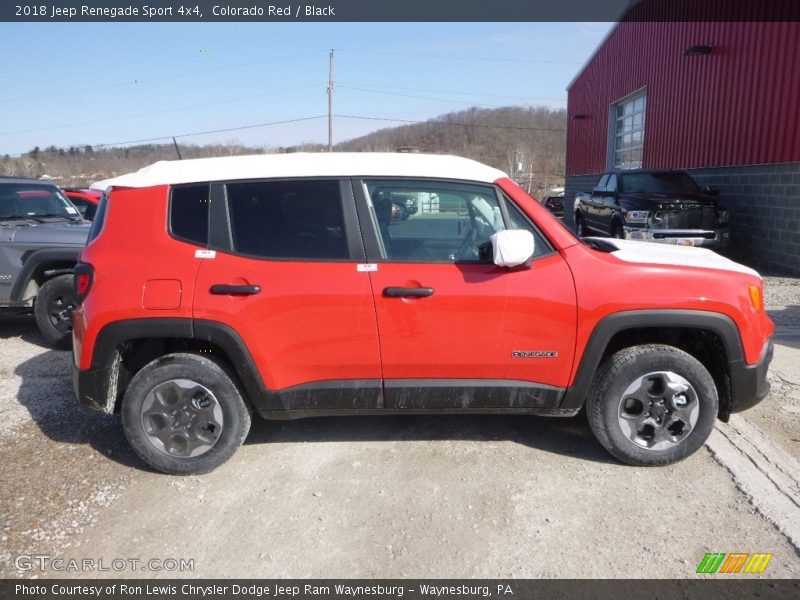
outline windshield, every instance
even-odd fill
[[[22,219],[61,218],[75,220],[81,218],[78,211],[61,191],[54,186],[46,185],[6,183],[0,183],[0,219]]]
[[[689,193],[694,194],[699,193],[699,188],[692,178],[686,173],[675,172],[673,173],[645,173],[623,174],[621,177],[621,186],[620,191],[626,193]]]

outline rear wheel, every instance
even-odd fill
[[[587,402],[587,414],[591,428],[602,445],[619,460],[637,466],[665,465],[678,461],[695,452],[705,441],[713,428],[718,411],[718,397],[713,379],[704,366],[689,354],[677,348],[664,345],[644,345],[621,350],[609,358],[599,369]]]
[[[34,305],[34,314],[38,328],[49,344],[58,348],[64,348],[69,347],[71,341],[72,321],[72,312],[75,308],[76,302],[72,275],[62,275],[46,281],[39,290]]]
[[[242,443],[250,428],[250,415],[237,387],[225,370],[216,362],[208,358],[186,353],[177,353],[161,357],[145,365],[132,379],[124,395],[122,407],[122,423],[127,440],[139,456],[152,467],[166,473],[180,475],[205,473],[214,469],[229,459]]]

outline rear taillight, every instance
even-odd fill
[[[90,291],[93,281],[93,268],[90,264],[84,263],[79,263],[75,266],[74,273],[74,283],[76,298],[78,303],[82,302],[82,301]]]

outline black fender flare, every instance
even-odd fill
[[[718,336],[724,347],[729,368],[732,373],[739,371],[744,364],[744,353],[738,328],[733,320],[725,314],[706,311],[679,310],[637,310],[614,313],[601,319],[592,332],[584,350],[572,385],[567,391],[559,407],[563,409],[577,409],[582,406],[589,392],[593,379],[608,345],[615,335],[626,330],[649,328],[695,329],[709,331]]]
[[[41,266],[51,262],[70,262],[74,265],[77,261],[78,255],[82,249],[82,246],[77,248],[52,248],[37,250],[29,253],[25,261],[12,286],[9,298],[13,301],[21,300],[22,296],[28,284],[36,272]]]
[[[94,344],[91,365],[78,396],[88,396],[92,401],[87,403],[109,413],[113,412],[116,401],[117,389],[111,389],[111,384],[116,385],[116,376],[113,372],[118,366],[118,348],[131,340],[168,338],[206,341],[219,347],[236,373],[247,394],[255,399],[264,393],[264,383],[245,344],[236,331],[223,323],[186,317],[174,318],[156,318],[128,319],[109,323],[100,330]]]

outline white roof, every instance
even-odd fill
[[[501,171],[475,161],[457,156],[408,153],[290,153],[221,157],[157,162],[136,172],[92,183],[91,188],[106,190],[112,187],[130,187],[137,188],[168,184],[267,178],[315,177],[397,176],[404,177],[430,177],[487,182],[493,182],[508,175]]]

